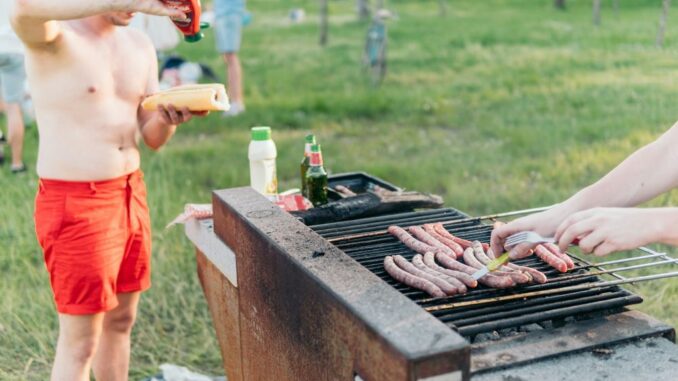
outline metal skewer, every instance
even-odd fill
[[[559,288],[504,296],[488,298],[472,301],[453,303],[449,303],[441,305],[428,307],[424,307],[425,311],[432,312],[446,310],[468,306],[472,306],[497,302],[529,298],[534,297],[562,293],[587,289],[600,288],[606,288],[612,286],[631,283],[654,280],[678,276],[678,271],[672,272],[638,277],[621,280],[594,282]]]
[[[472,217],[436,222],[446,225],[452,224],[454,225],[469,222],[485,220],[489,219],[492,220],[499,218],[509,217],[514,216],[534,213],[543,211],[551,208],[553,206],[548,206],[544,207],[541,207],[495,214],[476,217]],[[371,237],[388,234],[388,230],[378,230],[380,231],[375,231],[342,236],[334,237],[327,240],[330,242],[334,242],[362,238]],[[401,226],[406,229],[411,226]]]

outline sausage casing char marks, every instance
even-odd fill
[[[539,245],[535,247],[534,252],[538,257],[560,272],[567,272],[568,267],[565,261],[563,261],[560,257],[553,253],[544,246],[543,245]]]
[[[443,297],[447,295],[437,286],[433,283],[425,279],[420,278],[398,267],[395,263],[393,257],[387,255],[384,259],[384,268],[389,275],[401,283],[414,288],[424,291],[433,297]]]
[[[477,281],[467,273],[446,268],[441,266],[436,263],[435,258],[435,254],[431,252],[427,252],[423,257],[424,263],[431,268],[437,271],[455,278],[459,280],[463,283],[468,287],[473,288],[477,287]]]
[[[445,229],[442,223],[437,223],[433,225],[434,230],[440,235],[444,237],[452,240],[460,245],[464,250],[472,246],[472,242],[458,237],[454,235]],[[489,249],[489,245],[483,242],[483,249],[485,250]]]
[[[416,276],[427,280],[433,283],[441,289],[445,294],[449,295],[453,295],[459,293],[458,289],[445,280],[439,277],[426,272],[419,269],[403,257],[399,255],[395,255],[393,258],[397,266],[406,271]]]
[[[431,236],[455,252],[457,258],[460,258],[463,254],[464,249],[460,244],[449,238],[443,236],[436,231],[434,225],[430,224],[425,224],[422,226],[424,231],[431,235]]]
[[[420,254],[416,254],[412,259],[412,264],[419,269],[430,274],[441,278],[446,281],[457,289],[458,293],[467,293],[467,288],[463,282],[457,278],[448,274],[439,271],[425,264],[423,260],[423,256]]]
[[[389,226],[387,230],[390,234],[394,236],[409,248],[418,253],[423,254],[430,251],[435,252],[441,251],[435,247],[420,241],[410,235],[407,231],[402,228],[398,226]]]
[[[542,284],[547,282],[548,280],[545,274],[538,270],[530,267],[522,266],[509,262],[502,267],[507,267],[514,270],[523,272],[524,273],[529,274],[534,282]],[[496,257],[491,249],[487,251],[487,256],[492,259],[495,259]]]
[[[456,258],[457,256],[456,252],[449,247],[444,244],[431,235],[419,226],[412,226],[408,228],[410,233],[417,239],[420,241],[437,248],[444,253],[448,255],[452,256]],[[419,254],[424,254],[423,252]]]

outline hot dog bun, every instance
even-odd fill
[[[224,84],[214,84],[205,84],[185,85],[172,88],[152,95],[146,98],[141,104],[144,110],[156,110],[159,105],[167,105],[171,104],[177,108],[187,107],[191,111],[227,111],[230,107]]]

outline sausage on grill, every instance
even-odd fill
[[[562,260],[566,263],[568,270],[574,268],[575,266],[574,262],[572,260],[567,253],[562,252],[558,246],[552,243],[546,243],[542,245],[544,246],[554,254],[556,255]]]
[[[492,274],[488,274],[477,280],[481,283],[489,287],[496,288],[509,288],[515,286],[515,281],[509,277],[505,276],[499,276]],[[473,248],[469,246],[464,252],[464,259],[467,264],[477,269],[483,268],[483,266],[475,257]]]
[[[424,264],[433,269],[441,273],[457,279],[463,283],[468,287],[474,288],[477,287],[477,281],[468,274],[460,271],[453,270],[439,266],[435,261],[435,254],[431,252],[427,252],[423,257]]]
[[[537,256],[545,262],[557,270],[561,272],[567,272],[568,267],[566,263],[558,256],[550,251],[542,245],[536,246],[534,251]]]
[[[443,297],[447,295],[437,286],[428,280],[420,278],[405,271],[398,267],[391,256],[386,256],[384,259],[384,269],[396,280],[408,286],[424,291],[434,297]]]
[[[463,272],[467,274],[471,275],[475,273],[476,269],[441,253],[435,253],[435,259],[444,267],[448,269]]]
[[[433,226],[437,233],[444,237],[452,240],[460,245],[463,249],[467,249],[467,248],[472,246],[472,242],[461,238],[457,237],[445,229],[442,223],[437,223],[433,225]],[[489,245],[485,243],[482,243],[484,251],[489,249]]]
[[[538,270],[530,267],[519,265],[509,262],[503,266],[518,271],[520,271],[526,274],[529,274],[534,282],[542,284],[547,282],[548,280],[545,274]],[[491,249],[487,251],[487,256],[492,259],[495,259],[496,257]]]
[[[452,256],[456,258],[457,254],[450,248],[429,234],[420,227],[416,226],[409,227],[409,232],[420,241],[437,248],[446,254]]]
[[[429,251],[437,252],[441,250],[435,247],[420,241],[413,237],[404,229],[398,226],[389,226],[387,230],[390,234],[394,236],[404,244],[411,249],[418,253],[423,254]]]
[[[394,261],[398,267],[407,272],[420,278],[425,279],[433,283],[442,290],[445,294],[449,295],[453,295],[459,293],[459,290],[448,282],[436,276],[434,276],[426,272],[419,269],[403,257],[399,255],[394,255]]]
[[[423,227],[424,231],[431,235],[434,238],[448,247],[453,250],[457,258],[460,258],[463,254],[463,247],[453,240],[443,236],[439,234],[436,230],[433,225],[429,224],[424,224]]]
[[[436,276],[446,281],[457,289],[459,293],[466,293],[467,291],[465,284],[455,277],[449,275],[438,271],[426,265],[423,260],[423,256],[420,254],[416,254],[412,259],[412,264],[419,269],[432,275],[432,276]]]
[[[511,278],[515,283],[520,284],[528,283],[531,281],[532,277],[528,275],[521,272],[515,271],[504,266],[500,266],[500,268],[493,272],[492,271],[492,275],[501,276],[507,276]],[[476,259],[481,263],[486,266],[491,260],[485,253],[480,242],[474,241],[472,245]]]

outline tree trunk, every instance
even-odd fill
[[[440,16],[445,16],[447,13],[447,4],[446,0],[438,0],[439,8],[439,12]]]
[[[369,0],[357,0],[357,7],[358,15],[359,19],[363,20],[368,19],[370,15]]]
[[[667,23],[668,14],[670,6],[670,0],[663,0],[663,6],[662,13],[660,19],[659,28],[656,40],[656,46],[663,47],[666,27]]]
[[[559,9],[564,10],[566,6],[566,4],[565,0],[554,0],[554,4],[555,8]]]
[[[593,21],[594,25],[599,26],[600,24],[600,18],[601,4],[601,0],[593,0]]]
[[[320,0],[320,33],[319,42],[321,46],[326,46],[328,39],[328,0]]]

